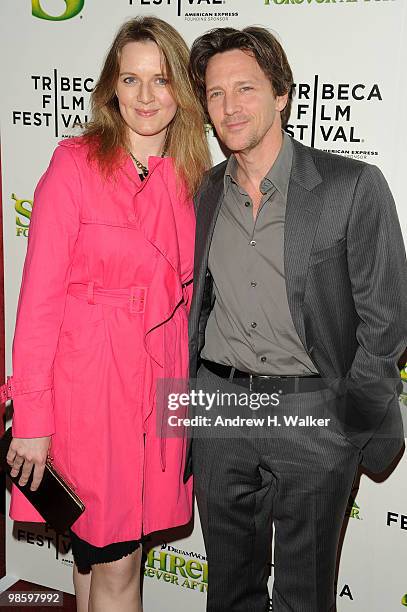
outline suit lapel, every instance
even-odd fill
[[[197,338],[199,322],[204,294],[209,251],[217,218],[223,199],[223,179],[226,163],[226,161],[213,169],[204,180],[204,183],[196,198],[197,202],[196,236],[194,262],[194,291],[191,305],[189,321],[190,339],[190,347],[191,355],[194,355],[197,350],[198,342]]]
[[[302,343],[306,348],[306,342],[303,313],[302,308],[310,256],[322,208],[323,203],[313,189],[323,181],[314,163],[310,150],[293,139],[294,150],[293,163],[287,199],[284,240],[284,257],[287,297],[294,325]]]
[[[223,199],[223,181],[226,164],[226,162],[222,162],[208,178],[209,184],[203,188],[200,194],[197,213],[197,236],[195,252],[195,274],[200,275],[204,271],[206,272],[207,265],[210,246],[217,218]]]

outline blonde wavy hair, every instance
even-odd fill
[[[107,54],[101,73],[91,96],[91,121],[85,125],[84,136],[90,146],[90,157],[97,160],[105,175],[109,175],[121,162],[129,146],[127,127],[121,115],[115,91],[119,74],[121,52],[127,43],[149,40],[155,42],[161,51],[171,93],[178,107],[177,111],[168,128],[166,142],[166,153],[174,159],[177,176],[185,183],[189,197],[195,193],[201,181],[203,174],[211,165],[211,160],[205,132],[205,119],[203,110],[194,92],[188,72],[189,50],[181,35],[170,25],[159,18],[148,16],[134,18],[125,22],[119,30]]]

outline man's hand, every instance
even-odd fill
[[[45,467],[50,440],[50,436],[37,438],[13,438],[8,451],[6,459],[12,469],[10,475],[15,478],[20,470],[21,466],[23,466],[19,482],[20,486],[24,486],[27,482],[34,466],[34,471],[32,483],[30,489],[34,492],[39,486],[42,479]]]

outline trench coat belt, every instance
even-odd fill
[[[147,287],[142,287],[132,286],[128,288],[120,289],[106,289],[95,286],[95,282],[91,281],[87,283],[71,283],[68,287],[68,294],[78,298],[86,300],[90,304],[103,304],[117,307],[128,308],[130,313],[135,314],[143,314],[145,310],[145,305],[147,293]]]

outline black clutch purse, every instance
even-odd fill
[[[22,486],[18,485],[19,475],[12,477],[10,476],[11,468],[7,463],[6,458],[12,438],[12,431],[9,427],[0,441],[0,456],[1,466],[9,476],[14,485],[18,488],[44,519],[53,529],[59,533],[64,533],[79,517],[86,508],[83,503],[63,477],[53,467],[50,459],[47,460],[42,481],[36,491],[31,491],[30,486],[32,482],[33,474],[32,472],[26,485]]]

